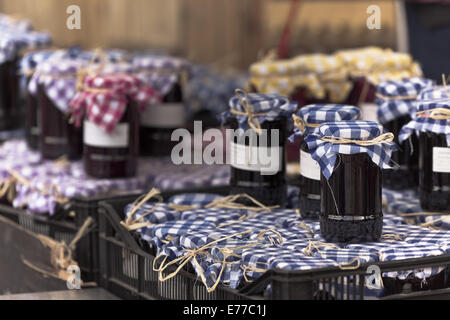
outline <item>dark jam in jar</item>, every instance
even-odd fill
[[[43,158],[48,159],[56,159],[62,156],[66,156],[71,160],[79,159],[81,156],[83,147],[82,132],[82,127],[78,128],[69,123],[69,117],[57,108],[54,104],[48,97],[42,85],[39,85],[38,90],[38,106],[40,114],[41,131],[39,147]]]
[[[418,171],[418,138],[414,135],[410,136],[411,141],[407,140],[400,144],[398,141],[398,136],[401,128],[408,123],[412,119],[408,114],[383,125],[386,130],[393,133],[395,137],[393,141],[400,146],[400,150],[393,152],[391,158],[396,165],[396,167],[392,169],[383,169],[383,186],[392,189],[398,190],[416,188],[418,185],[419,176]]]
[[[39,117],[38,100],[36,96],[31,94],[27,89],[26,94],[26,99],[25,130],[25,136],[28,147],[33,150],[38,150],[39,148],[40,126],[38,121]],[[32,76],[27,76],[26,81],[27,87],[30,80]]]
[[[299,184],[300,188],[299,195],[299,208],[302,218],[309,219],[319,219],[321,204],[321,172],[320,167],[316,161],[311,156],[307,143],[303,141],[300,148],[300,171]]]
[[[419,137],[419,196],[422,210],[450,212],[450,148],[447,144],[445,135],[431,132],[420,132]]]
[[[9,61],[0,64],[0,131],[17,129],[21,127],[22,109],[18,102],[19,96],[19,78],[17,74],[17,59]]]
[[[171,154],[172,148],[179,142],[171,140],[172,132],[176,129],[184,126],[186,118],[185,107],[183,101],[183,94],[181,85],[177,82],[169,92],[165,95],[161,104],[153,106],[148,106],[141,116],[140,141],[140,147],[141,155],[146,156],[167,156]]]
[[[279,154],[271,154],[270,158],[271,172],[262,173],[258,166],[244,164],[244,161],[250,160],[250,154],[270,154],[265,150],[261,150],[260,143],[263,138],[254,132],[253,139],[248,135],[244,138],[240,138],[237,134],[232,136],[230,148],[230,164],[231,162],[230,191],[231,194],[239,194],[244,193],[251,196],[262,203],[267,206],[277,205],[284,206],[286,201],[286,194],[287,190],[285,174],[286,170],[285,161],[285,151],[286,129],[287,124],[286,119],[281,119],[272,121],[265,121],[260,125],[263,130],[261,135],[267,135],[266,139],[268,148],[274,147],[279,147]],[[279,130],[278,140],[272,141],[271,134],[272,129]],[[235,118],[232,118],[229,123],[230,127],[235,130],[239,127]],[[251,163],[259,161],[253,159]],[[264,159],[261,163],[268,163]],[[233,160],[234,156],[238,161]]]
[[[322,174],[321,179],[321,203],[320,226],[322,236],[328,241],[338,243],[353,243],[377,241],[381,237],[382,229],[382,194],[381,189],[382,177],[381,170],[370,158],[366,153],[359,153],[357,154],[338,154],[334,171],[328,181]]]
[[[96,178],[122,178],[135,176],[136,172],[139,149],[139,116],[137,106],[133,103],[128,103],[126,110],[113,132],[108,133],[102,128],[98,126],[86,119],[84,123],[84,146],[83,155],[84,167],[87,174]]]

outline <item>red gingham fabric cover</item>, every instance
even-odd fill
[[[71,113],[74,118],[76,127],[80,125],[86,113],[88,119],[104,129],[108,133],[114,130],[115,127],[122,117],[129,101],[135,101],[140,112],[144,111],[146,106],[155,104],[161,102],[161,97],[154,89],[147,85],[135,76],[123,73],[110,73],[106,74],[87,75],[84,79],[83,84],[83,90],[79,91],[70,102],[70,109]],[[95,92],[88,89],[108,89]]]

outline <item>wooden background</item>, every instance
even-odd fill
[[[86,48],[99,47],[120,47],[128,49],[137,49],[152,48],[187,57],[197,62],[210,63],[245,68],[256,59],[259,51],[276,46],[290,8],[290,1],[284,0],[0,0],[0,11],[30,19],[36,28],[50,30],[57,46],[67,46],[78,44]],[[393,46],[394,36],[394,1],[376,1],[381,9],[382,30],[373,31],[366,28],[366,8],[375,1],[308,1],[302,0],[292,33],[290,50],[291,54],[312,51],[328,51],[337,46],[353,46],[367,42],[384,46]],[[66,8],[73,3],[81,7],[81,30],[67,30],[66,25]],[[311,46],[321,41],[327,44]]]

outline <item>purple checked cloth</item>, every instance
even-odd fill
[[[51,58],[38,65],[34,74],[29,83],[28,89],[31,94],[36,95],[38,90],[38,86],[42,85],[47,95],[59,110],[65,113],[69,108],[69,103],[76,93],[77,72],[81,67],[85,67],[88,62],[80,59],[58,58]]]
[[[11,176],[8,170],[10,169],[17,170],[22,167],[40,163],[41,161],[41,157],[39,153],[31,151],[27,148],[25,141],[19,140],[11,140],[2,144],[0,151],[0,181],[4,181],[10,178]]]
[[[171,90],[173,86],[179,79],[180,72],[184,70],[187,71],[187,64],[185,60],[173,57],[165,56],[150,55],[148,56],[143,56],[135,57],[132,62],[137,76],[163,96],[167,94]]]
[[[43,161],[38,153],[30,151],[26,146],[26,142],[19,140],[5,142],[0,148],[0,180],[10,179],[11,175],[7,169],[12,169],[27,181],[27,183],[16,182],[17,195],[13,202],[13,207],[22,208],[26,207],[29,212],[37,214],[54,214],[59,200],[63,198],[72,199],[76,197],[82,197],[89,198],[97,196],[104,196],[121,193],[133,193],[146,192],[154,186],[162,190],[175,189],[187,189],[197,187],[228,184],[229,170],[227,165],[174,165],[169,158],[140,158],[138,174],[134,178],[114,179],[92,179],[85,172],[81,161],[60,164],[50,161]]]

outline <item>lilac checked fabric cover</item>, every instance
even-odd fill
[[[139,162],[138,174],[134,178],[120,179],[93,179],[86,175],[81,162],[72,162],[66,165],[57,165],[50,161],[42,161],[40,154],[29,150],[24,141],[18,140],[5,142],[0,148],[0,179],[3,183],[11,177],[9,169],[12,169],[29,182],[25,184],[17,182],[16,187],[17,195],[13,202],[14,207],[26,207],[31,213],[42,214],[54,214],[58,201],[58,196],[64,198],[104,196],[119,193],[143,192],[154,186],[163,189],[185,189],[195,187],[219,185],[225,185],[229,178],[229,171],[227,166],[216,166],[206,167],[197,165],[187,166],[183,165],[179,166],[171,164],[170,159],[162,158],[141,158]]]
[[[48,33],[36,32],[20,32],[12,30],[3,30],[0,35],[0,63],[14,59],[16,57],[20,50],[27,49],[37,49],[42,48],[51,44],[51,38]]]
[[[77,59],[61,58],[62,59],[49,59],[39,64],[34,74],[29,83],[28,89],[31,94],[36,95],[38,90],[38,86],[42,85],[47,95],[59,110],[65,113],[69,110],[69,103],[76,94],[77,72],[81,67],[86,67],[87,63],[86,61]]]
[[[136,76],[156,90],[161,96],[165,96],[172,88],[175,83],[179,80],[180,72],[188,72],[187,63],[185,60],[178,58],[166,56],[160,56],[156,55],[140,56],[134,58],[132,62]]]

